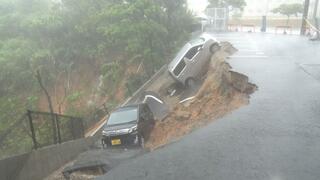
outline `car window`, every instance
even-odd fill
[[[193,44],[197,44],[202,43],[206,40],[203,38],[199,38],[192,40],[188,43]]]
[[[108,120],[107,125],[113,125],[127,123],[132,122],[137,120],[137,108],[133,108],[135,109],[130,109],[126,110],[113,112],[110,116]]]
[[[199,51],[202,47],[202,45],[198,45],[200,46],[196,46],[190,49],[185,56],[187,59],[192,60],[193,58]]]
[[[176,67],[173,72],[177,77],[182,71],[185,67],[186,65],[185,61],[182,59]]]

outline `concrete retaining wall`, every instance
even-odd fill
[[[59,168],[63,165],[72,160],[79,154],[85,151],[99,139],[99,136],[90,137],[73,141],[66,142],[58,145],[54,145],[42,148],[35,151],[0,160],[0,180],[39,180],[44,178]],[[137,101],[143,92],[163,74],[167,69],[167,65],[164,65],[143,85],[129,98],[121,105],[125,105],[133,103],[137,103]]]
[[[23,167],[23,165],[29,157],[30,153],[27,153],[23,154],[8,158],[0,160],[0,179],[3,180],[15,180],[17,175]]]
[[[4,159],[0,160],[0,180],[39,180],[44,178],[59,168],[63,165],[72,160],[79,154],[87,150],[97,141],[98,137],[94,135],[94,137],[85,138],[67,142],[57,145],[50,146],[27,153]]]
[[[121,105],[123,106],[125,105],[137,103],[137,101],[143,92],[155,81],[167,70],[167,64],[166,64],[160,68],[148,81],[144,84],[130,97]]]

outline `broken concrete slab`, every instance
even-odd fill
[[[231,71],[232,67],[226,62],[226,58],[230,55],[230,52],[235,52],[236,50],[229,43],[224,43],[225,46],[222,46],[222,50],[213,55],[211,59],[207,74],[205,76],[202,84],[201,84],[194,97],[181,103],[171,104],[172,110],[168,117],[161,122],[157,122],[148,142],[147,142],[146,146],[152,150],[162,146],[186,134],[196,127],[201,126],[230,112],[248,103],[249,95],[256,90],[256,86],[253,84],[248,82],[248,77],[240,73]]]
[[[146,152],[146,151],[140,148],[133,148],[127,149],[116,148],[112,149],[97,149],[88,151],[79,155],[74,162],[70,165],[64,168],[62,173],[66,179],[69,179],[73,173],[78,172],[84,172],[80,174],[86,175],[90,175],[90,173],[94,173],[94,175],[101,175],[108,172],[111,169],[115,167],[120,164],[120,163],[129,159],[132,159]]]
[[[160,121],[164,119],[169,113],[169,108],[168,106],[156,92],[148,91],[147,91],[143,93],[143,94],[140,98],[141,102],[144,103],[148,104],[148,105],[154,116],[156,120],[160,120]]]

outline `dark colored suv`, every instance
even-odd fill
[[[130,145],[139,145],[143,147],[146,139],[148,139],[152,129],[155,123],[153,115],[147,104],[138,104],[136,105],[130,105],[118,108],[111,114],[108,120],[104,126],[102,134],[102,141],[103,147],[107,146]]]

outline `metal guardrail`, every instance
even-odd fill
[[[143,93],[143,91],[147,89],[153,81],[159,77],[166,69],[167,71],[167,64],[165,64],[146,82],[135,92],[134,92],[132,96],[128,98],[125,102],[120,105],[122,106],[127,105],[131,103],[135,103],[138,98],[140,97],[141,93]]]

